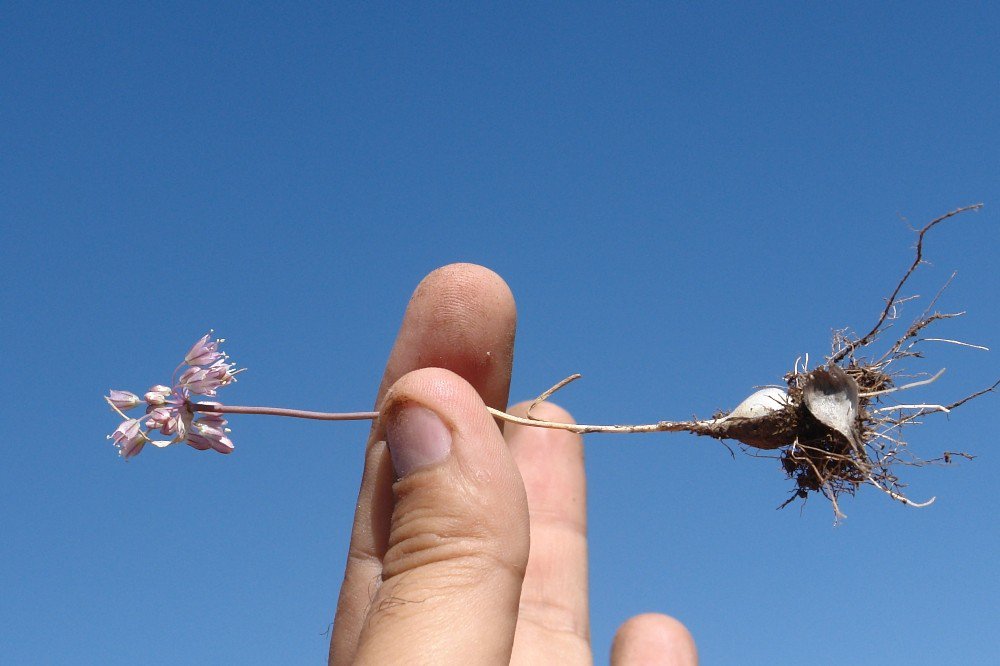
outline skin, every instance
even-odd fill
[[[476,265],[454,264],[431,272],[414,291],[386,368],[376,402],[381,414],[369,437],[346,570],[337,609],[330,649],[330,664],[591,664],[587,578],[586,487],[581,437],[570,433],[508,424],[503,430],[484,408],[507,406],[517,311],[510,290],[498,275]],[[616,634],[610,662],[614,665],[698,664],[692,636],[679,622],[661,614],[645,614],[626,621]],[[450,451],[443,460],[421,465],[399,478],[392,461],[412,443],[395,434],[387,440],[387,426],[414,405],[433,411],[450,435]],[[547,402],[533,410],[535,417],[571,421],[569,413]],[[511,411],[524,415],[525,403]]]

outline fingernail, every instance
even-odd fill
[[[397,478],[401,478],[420,468],[439,463],[448,456],[451,446],[451,433],[437,415],[426,407],[412,403],[391,411],[386,427],[386,439]]]

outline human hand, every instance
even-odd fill
[[[585,482],[581,437],[567,432],[507,424],[503,433],[484,407],[506,408],[511,373],[516,314],[511,293],[499,276],[479,266],[457,264],[438,269],[422,281],[412,297],[385,372],[376,402],[383,414],[370,434],[348,559],[331,640],[330,664],[588,664],[592,662],[589,638]],[[611,664],[697,664],[694,643],[684,627],[666,616],[649,614],[630,619],[616,633]],[[548,420],[570,420],[569,414],[546,402],[532,412]],[[525,404],[511,410],[523,415]]]

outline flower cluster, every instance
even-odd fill
[[[211,331],[195,343],[175,371],[172,386],[160,385],[152,386],[141,399],[130,391],[112,390],[105,399],[124,420],[110,436],[123,458],[128,459],[138,454],[147,443],[162,448],[181,441],[199,450],[213,449],[221,453],[230,453],[234,447],[228,436],[227,422],[222,413],[194,410],[191,395],[215,397],[219,389],[236,380],[235,364],[228,362],[228,356],[219,350],[222,339],[214,340]],[[143,404],[147,415],[140,418],[130,418],[124,413]],[[197,406],[220,407],[218,402],[199,402]],[[154,431],[170,439],[152,439]]]

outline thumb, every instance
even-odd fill
[[[382,582],[370,606],[359,640],[357,663],[388,664],[508,663],[510,656],[529,544],[528,513],[523,483],[499,429],[477,392],[459,376],[442,369],[426,368],[405,375],[387,392],[380,415],[397,480],[393,486],[394,503],[387,550],[383,559]]]

